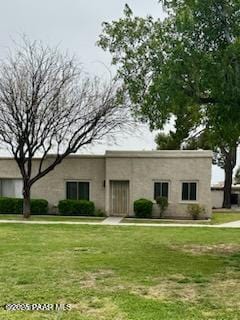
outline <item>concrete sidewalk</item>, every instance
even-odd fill
[[[101,224],[111,225],[115,225],[120,223],[123,218],[124,217],[108,217],[102,221]]]
[[[222,224],[221,223],[221,227],[234,228],[240,228],[240,220],[236,221],[234,221]]]
[[[37,221],[15,220],[0,220],[0,224],[7,224],[5,223],[12,224],[32,224],[41,225],[39,224],[46,225],[96,225],[115,226],[119,226],[119,227],[123,226],[127,226],[150,227],[183,227],[206,228],[240,228],[240,220],[238,221],[221,224],[217,225],[195,224],[188,224],[166,223],[159,224],[155,223],[154,224],[148,223],[119,223],[122,219],[123,218],[115,217],[110,217],[103,220],[105,221],[99,222],[90,222],[60,221]]]

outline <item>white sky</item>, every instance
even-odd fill
[[[111,69],[110,63],[111,61],[110,55],[106,53],[95,45],[101,30],[101,23],[104,21],[111,21],[117,19],[122,16],[122,12],[126,1],[136,15],[145,16],[149,13],[155,17],[163,17],[163,13],[160,6],[156,0],[100,0],[102,1],[93,0],[0,0],[1,7],[0,14],[0,57],[4,56],[6,49],[12,46],[12,39],[18,39],[20,34],[25,34],[32,39],[37,40],[41,40],[46,43],[54,46],[59,45],[60,49],[67,50],[72,54],[76,54],[82,62],[85,69],[91,74],[97,74],[101,76],[106,76],[106,66]],[[156,133],[151,133],[145,125],[139,125],[141,132],[134,135],[117,136],[117,145],[111,145],[106,144],[99,146],[95,146],[87,151],[97,153],[102,152],[106,149],[131,150],[150,150],[155,149],[154,137]],[[223,172],[218,168],[213,168],[213,182],[223,180]]]

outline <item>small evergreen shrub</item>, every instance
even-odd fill
[[[0,197],[0,213],[3,214],[22,214],[23,212],[23,199],[21,198],[16,198]],[[37,214],[41,215],[48,214],[48,203],[46,200],[42,199],[31,199],[30,203],[31,207],[31,214]]]
[[[62,215],[70,215],[89,216],[94,216],[95,210],[95,206],[93,202],[92,201],[82,200],[61,200],[58,205],[59,213]]]
[[[59,200],[58,207],[59,213],[62,215],[70,215],[74,214],[75,211],[76,213],[76,210],[74,210],[74,201],[72,200],[61,200],[60,202]]]
[[[18,211],[20,210],[21,212],[21,203],[18,201],[17,201],[18,199],[13,198],[1,197],[0,200],[0,213],[7,214],[13,214],[22,213]],[[20,203],[20,205],[18,204]]]
[[[47,201],[43,199],[31,199],[31,214],[39,215],[43,215],[48,214],[48,201]]]
[[[205,211],[205,207],[203,206],[198,205],[200,204],[189,204],[187,208],[187,212],[189,213],[193,220],[197,220],[204,216],[206,212]]]
[[[97,217],[106,217],[106,213],[100,209],[96,209],[94,215]]]
[[[17,214],[22,214],[23,212],[23,199],[21,198],[7,198],[10,199],[14,204],[14,209],[15,209],[14,213]]]
[[[151,218],[152,216],[152,212],[153,202],[147,199],[141,199],[134,201],[134,212],[136,217],[141,218]]]
[[[160,217],[162,218],[164,214],[164,213],[168,207],[169,203],[168,204],[168,199],[165,197],[160,197],[160,196],[156,198],[156,203],[158,204],[160,211]]]

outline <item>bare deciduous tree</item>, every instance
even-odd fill
[[[99,79],[90,80],[83,72],[74,58],[61,54],[58,49],[52,49],[39,43],[24,39],[23,45],[16,45],[15,49],[0,65],[0,141],[7,146],[16,161],[21,173],[23,181],[23,213],[25,218],[30,217],[30,200],[31,188],[34,183],[52,170],[70,154],[75,153],[83,146],[100,140],[105,136],[112,133],[127,121],[127,110],[118,102],[118,89],[115,82],[101,84]],[[33,170],[33,161],[36,155],[40,157],[39,166]],[[50,157],[51,161],[45,161],[49,154],[54,155]]]

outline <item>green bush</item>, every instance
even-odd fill
[[[106,217],[106,213],[100,209],[96,209],[94,215],[97,217]]]
[[[10,199],[10,202],[14,203],[15,212],[14,213],[18,214],[22,214],[23,212],[23,199],[21,198],[7,198]]]
[[[165,197],[160,197],[160,196],[156,198],[156,202],[158,205],[160,209],[160,217],[163,217],[164,213],[168,207],[169,203],[168,204],[168,199]]]
[[[21,213],[21,205],[19,205],[20,201],[17,201],[20,199],[9,198],[4,197],[0,198],[0,213],[9,214],[17,213]]]
[[[0,200],[0,213],[3,214],[22,214],[23,210],[23,199],[19,198],[13,198],[1,197]],[[48,213],[48,203],[46,200],[40,199],[31,199],[31,214],[43,214],[43,215]]]
[[[152,212],[153,202],[147,199],[141,199],[134,201],[134,212],[136,217],[141,218],[151,218],[152,216]]]
[[[89,216],[94,216],[95,210],[95,206],[93,202],[92,201],[82,200],[61,200],[58,205],[59,213],[62,215],[70,215]]]
[[[31,214],[42,215],[48,214],[48,201],[47,201],[43,199],[32,199],[31,202]]]
[[[193,220],[197,220],[201,218],[202,217],[204,217],[205,213],[205,207],[203,206],[198,205],[200,204],[189,204],[187,208],[187,212],[189,213]]]

